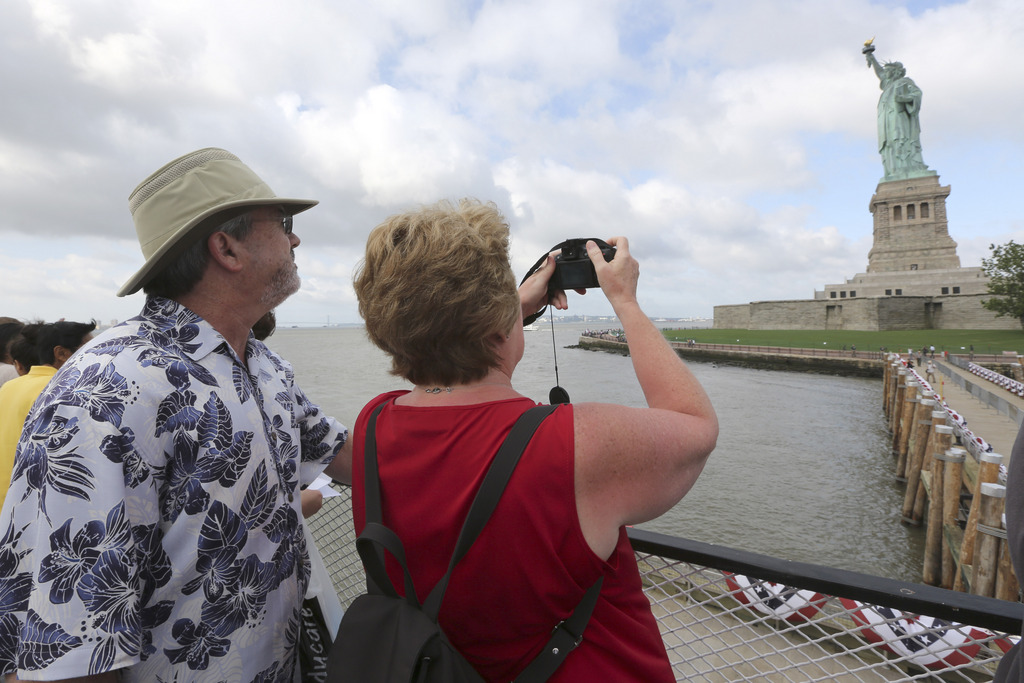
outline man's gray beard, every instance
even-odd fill
[[[261,304],[267,306],[267,310],[272,310],[282,303],[300,288],[301,280],[297,272],[297,268],[293,263],[290,268],[287,266],[277,271],[260,298]]]

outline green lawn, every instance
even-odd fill
[[[700,329],[663,330],[668,340],[677,341],[693,339],[701,343],[734,344],[761,346],[775,346],[809,348],[840,348],[855,345],[860,350],[877,350],[882,347],[890,350],[918,348],[934,345],[937,351],[947,350],[953,353],[957,353],[973,344],[976,353],[987,354],[1008,351],[1024,352],[1024,331],[1016,330],[926,330],[881,332],[855,331]]]

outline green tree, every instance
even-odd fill
[[[983,307],[996,313],[997,317],[1011,316],[1020,320],[1024,329],[1024,244],[1018,244],[1011,240],[1008,244],[1002,245],[991,244],[992,258],[982,259],[982,266],[985,273],[989,278],[988,293],[999,297],[981,301]]]

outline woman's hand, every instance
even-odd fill
[[[601,287],[610,303],[614,306],[623,303],[635,302],[639,272],[639,263],[630,255],[627,238],[620,236],[607,239],[609,245],[616,247],[615,256],[610,262],[606,262],[600,248],[592,241],[588,240],[586,246],[588,255],[593,263]]]
[[[555,269],[555,262],[554,255],[560,252],[550,252],[544,263],[519,288],[523,319],[541,310],[545,305],[551,305],[558,310],[564,310],[568,308],[566,295],[564,291],[558,290],[549,294],[548,289],[548,284]],[[576,290],[582,294],[585,290]]]

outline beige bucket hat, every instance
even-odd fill
[[[130,195],[129,204],[145,263],[118,291],[117,296],[125,296],[136,292],[195,241],[213,232],[214,228],[254,208],[265,206],[282,206],[286,212],[293,215],[315,206],[319,201],[277,197],[267,184],[233,154],[219,148],[204,148],[175,159],[144,180]]]

